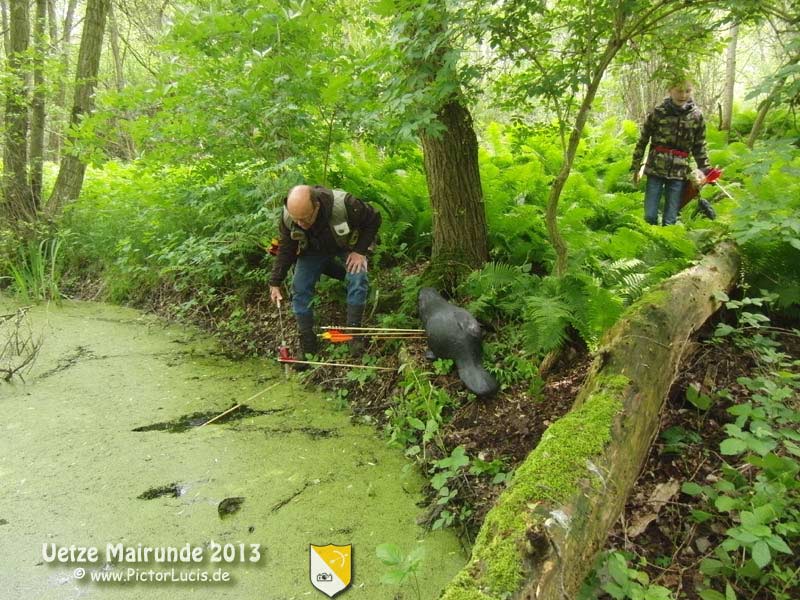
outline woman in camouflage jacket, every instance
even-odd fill
[[[648,176],[644,200],[645,220],[651,224],[657,224],[661,195],[666,196],[661,224],[670,225],[676,222],[682,194],[690,171],[689,156],[693,157],[699,169],[706,173],[709,169],[705,136],[706,127],[703,115],[692,99],[693,87],[690,81],[683,79],[673,83],[669,90],[669,96],[647,116],[638,142],[634,151],[631,169],[634,183],[638,184],[640,176],[640,166],[645,149],[649,142],[650,148],[643,172]]]

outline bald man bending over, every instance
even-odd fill
[[[270,281],[270,297],[273,302],[279,303],[284,299],[280,287],[291,266],[295,264],[292,304],[300,335],[301,354],[314,354],[317,350],[317,340],[314,330],[314,318],[310,304],[314,294],[316,284],[322,274],[345,281],[347,286],[347,326],[360,326],[368,293],[368,255],[375,241],[382,215],[367,204],[348,193],[319,186],[299,185],[291,189],[285,201],[283,213],[279,222],[280,238],[279,252],[273,265]],[[355,338],[350,344],[350,354],[357,356],[364,352],[363,338]]]

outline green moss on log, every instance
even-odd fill
[[[548,511],[535,510],[541,504],[550,507],[562,506],[578,492],[580,480],[598,481],[588,470],[588,461],[601,454],[611,438],[614,419],[622,408],[621,394],[630,381],[624,376],[606,377],[586,402],[563,417],[547,429],[537,447],[517,471],[512,484],[489,513],[476,540],[471,561],[445,590],[441,600],[491,600],[508,597],[519,589],[523,582],[523,562],[526,556],[535,555],[539,549],[531,547],[530,533],[540,527]]]

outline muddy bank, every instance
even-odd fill
[[[408,468],[400,452],[388,449],[371,427],[352,424],[348,415],[293,382],[285,382],[278,367],[262,361],[233,362],[220,355],[215,345],[192,330],[165,326],[159,321],[131,310],[89,303],[65,303],[63,307],[39,306],[30,311],[34,331],[43,341],[39,358],[24,380],[0,386],[0,539],[0,587],[15,598],[259,598],[274,600],[323,596],[310,585],[308,544],[353,544],[354,582],[343,598],[384,599],[417,597],[411,587],[388,586],[379,582],[386,569],[374,556],[377,545],[391,541],[407,552],[421,545],[426,549],[419,577],[422,598],[433,598],[465,562],[456,539],[449,532],[426,535],[418,526],[421,479]],[[146,571],[228,572],[233,581],[225,583],[161,582],[96,583],[89,580],[100,572],[126,572],[130,568]],[[106,549],[121,544],[126,548],[199,547],[203,562],[176,564],[106,562]],[[42,545],[97,547],[98,561],[48,563]],[[214,544],[246,549],[231,561],[212,562]],[[238,404],[244,405],[204,428],[198,425]],[[10,312],[14,304],[0,298],[0,312]],[[258,545],[260,558],[254,561],[251,543]],[[84,568],[83,580],[75,576],[78,568]]]

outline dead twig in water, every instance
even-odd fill
[[[0,377],[8,383],[15,374],[23,380],[22,373],[26,370],[30,370],[38,356],[42,343],[41,337],[36,340],[27,314],[29,307],[18,308],[15,313],[0,316],[0,334],[5,333],[1,330],[6,327],[10,328],[5,340],[0,348]]]
[[[201,428],[223,417],[237,409],[242,407],[246,403],[263,394],[277,386],[281,382],[277,382],[253,395],[247,399],[243,402],[238,404],[198,426],[197,429]]]

